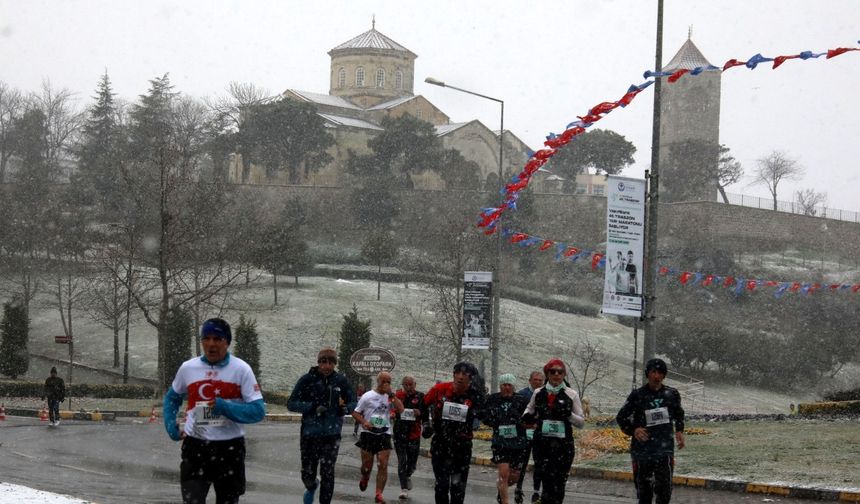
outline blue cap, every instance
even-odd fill
[[[230,325],[225,320],[218,318],[213,318],[205,321],[201,327],[200,332],[201,338],[210,335],[224,339],[227,341],[228,345],[232,342],[232,335]]]

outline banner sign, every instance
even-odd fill
[[[463,328],[462,349],[489,349],[490,345],[493,312],[492,291],[493,272],[464,272],[463,317]]]
[[[643,257],[645,237],[645,180],[609,176],[607,186],[607,236],[605,260],[605,277],[603,299],[603,313],[640,317],[642,313],[643,287]]]

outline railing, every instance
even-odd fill
[[[805,208],[796,202],[777,200],[776,205],[776,211],[788,213],[805,215],[843,221],[856,222],[860,223],[860,212],[832,208],[824,206],[818,205],[810,209]],[[772,198],[765,198],[732,193],[726,193],[728,204],[740,206],[770,210],[774,210],[774,203]],[[719,201],[723,202],[722,197],[719,197]]]

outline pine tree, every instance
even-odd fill
[[[359,382],[363,383],[368,390],[370,389],[370,377],[364,377],[355,372],[349,365],[350,356],[357,350],[370,347],[372,332],[370,328],[371,324],[371,320],[360,320],[357,308],[354,304],[351,312],[343,316],[344,321],[341,328],[339,345],[338,368],[347,378],[352,386],[356,388]]]
[[[27,372],[29,365],[28,341],[29,335],[29,321],[26,308],[20,300],[14,300],[3,305],[3,319],[0,325],[0,335],[3,339],[0,343],[0,373],[15,379]]]
[[[78,151],[79,171],[72,179],[73,185],[78,191],[78,196],[86,203],[98,202],[108,209],[113,209],[117,204],[119,195],[121,134],[117,108],[109,77],[106,72],[100,79],[97,90],[96,103],[90,107],[87,119],[82,129],[81,143]]]
[[[240,315],[240,319],[234,334],[235,344],[235,355],[249,364],[253,371],[259,383],[261,377],[260,360],[259,339],[256,324],[256,320],[245,320],[244,315]]]
[[[165,323],[165,330],[166,334],[165,343],[165,360],[163,364],[165,375],[172,377],[176,375],[176,373],[183,362],[191,357],[191,343],[195,338],[195,331],[192,318],[188,312],[182,308],[173,306],[169,311]]]

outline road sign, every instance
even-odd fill
[[[382,371],[391,372],[394,368],[396,363],[394,354],[387,350],[382,348],[364,348],[356,351],[350,356],[349,363],[353,370],[360,375],[373,376]]]
[[[54,336],[55,343],[60,344],[68,344],[71,342],[71,338],[69,336],[65,335],[56,335],[58,336]]]

